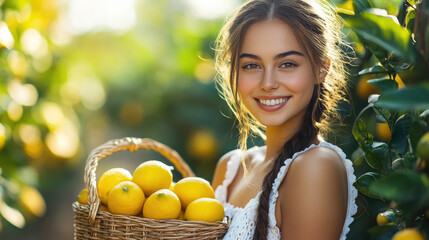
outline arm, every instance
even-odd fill
[[[347,174],[343,162],[337,154],[330,149],[320,148],[315,148],[297,157],[292,163],[282,185],[279,190],[280,209],[281,215],[281,226],[282,240],[338,240],[341,234],[345,219],[347,208]]]

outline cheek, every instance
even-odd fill
[[[246,96],[250,94],[255,87],[257,87],[258,83],[258,82],[255,78],[255,76],[253,76],[246,74],[239,74],[237,84],[237,89],[238,93],[242,99],[246,98]]]
[[[293,77],[289,76],[288,81],[284,84],[286,84],[288,89],[293,92],[296,93],[304,93],[308,91],[312,92],[315,83],[315,79],[313,75],[306,72],[299,72],[301,73],[294,74],[294,76]]]

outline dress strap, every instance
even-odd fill
[[[229,186],[235,177],[237,173],[240,163],[241,153],[240,149],[236,149],[236,150],[230,152],[224,157],[228,158],[230,158],[227,163],[225,175],[225,177],[221,185],[218,186],[215,192],[215,196],[217,200],[224,204],[227,202],[227,191]]]
[[[307,148],[302,151],[295,153],[292,157],[285,160],[285,164],[281,167],[277,176],[273,184],[272,189],[270,196],[269,215],[269,226],[273,227],[277,225],[276,220],[275,214],[275,210],[277,199],[279,194],[278,189],[280,185],[283,181],[291,163],[296,157],[305,152],[315,147],[325,147],[334,150],[340,157],[344,161],[344,165],[346,169],[347,173],[348,187],[348,202],[346,218],[343,229],[341,240],[345,239],[345,236],[349,230],[349,225],[353,220],[353,216],[357,211],[357,207],[355,203],[355,200],[358,194],[356,188],[352,185],[356,180],[353,167],[351,161],[347,159],[345,153],[338,147],[330,143],[326,142],[322,142],[317,145],[313,144]]]

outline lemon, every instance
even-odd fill
[[[78,202],[83,205],[88,205],[87,200],[88,195],[88,191],[86,188],[82,190],[79,194],[77,198]]]
[[[422,234],[416,229],[410,228],[406,228],[408,229],[404,229],[398,232],[393,236],[392,240],[425,240]]]
[[[386,142],[390,140],[391,138],[391,131],[388,124],[386,123],[377,123],[376,127],[376,131],[377,135],[381,140]]]
[[[143,217],[161,220],[170,219],[176,219],[180,216],[181,208],[181,204],[179,199],[175,193],[167,189],[162,189],[157,191],[148,197],[143,207]]]
[[[174,187],[174,191],[181,201],[182,207],[184,209],[193,201],[197,199],[205,197],[208,198],[215,198],[214,191],[209,182],[202,178],[196,177],[188,177],[182,179],[176,183]]]
[[[99,197],[101,201],[103,204],[107,204],[107,200],[109,192],[118,184],[121,182],[125,181],[129,181],[133,178],[132,177],[129,171],[125,169],[121,168],[112,168],[103,173],[98,182],[97,188]]]
[[[380,90],[374,85],[367,82],[369,80],[372,78],[374,78],[374,76],[370,75],[364,75],[359,81],[356,88],[357,94],[361,99],[366,100],[367,100],[370,95],[373,94],[379,94],[380,92]]]
[[[46,210],[46,204],[43,197],[39,191],[35,188],[31,186],[27,186],[23,187],[19,195],[19,202],[23,209],[27,212],[31,214],[32,216],[41,217],[45,214]]]
[[[386,217],[384,213],[379,213],[376,218],[376,220],[378,225],[382,225],[386,224],[390,222],[389,218]]]
[[[206,130],[200,130],[193,134],[187,144],[187,150],[190,155],[195,158],[203,161],[207,161],[214,160],[218,154],[219,144],[213,132]]]
[[[143,192],[138,185],[130,181],[126,181],[120,183],[113,188],[109,193],[108,198],[108,204],[107,202],[108,209],[111,213],[120,214],[133,215],[137,215],[141,212],[143,205],[145,201],[145,196]]]
[[[211,222],[222,221],[224,216],[224,209],[222,204],[218,200],[211,198],[201,198],[194,201],[189,204],[185,211],[185,215],[184,216],[186,220],[193,221],[200,221]]]
[[[155,160],[151,160],[143,163],[138,166],[135,170],[132,177],[132,181],[136,183],[142,189],[146,196],[150,196],[153,193],[161,189],[167,189],[170,187],[173,178],[171,170],[172,170],[172,167],[165,164],[159,161]]]
[[[429,131],[422,136],[418,142],[417,147],[417,152],[418,154],[422,159],[429,160]]]

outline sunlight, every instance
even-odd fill
[[[228,15],[231,11],[233,9],[240,3],[236,0],[184,0],[189,6],[192,14],[193,14],[197,17],[207,19],[211,19],[222,18]]]
[[[132,28],[136,22],[136,0],[124,0],[120,1],[114,0],[68,0],[68,20],[70,21],[72,34],[82,34],[95,31],[108,31],[123,32]]]

